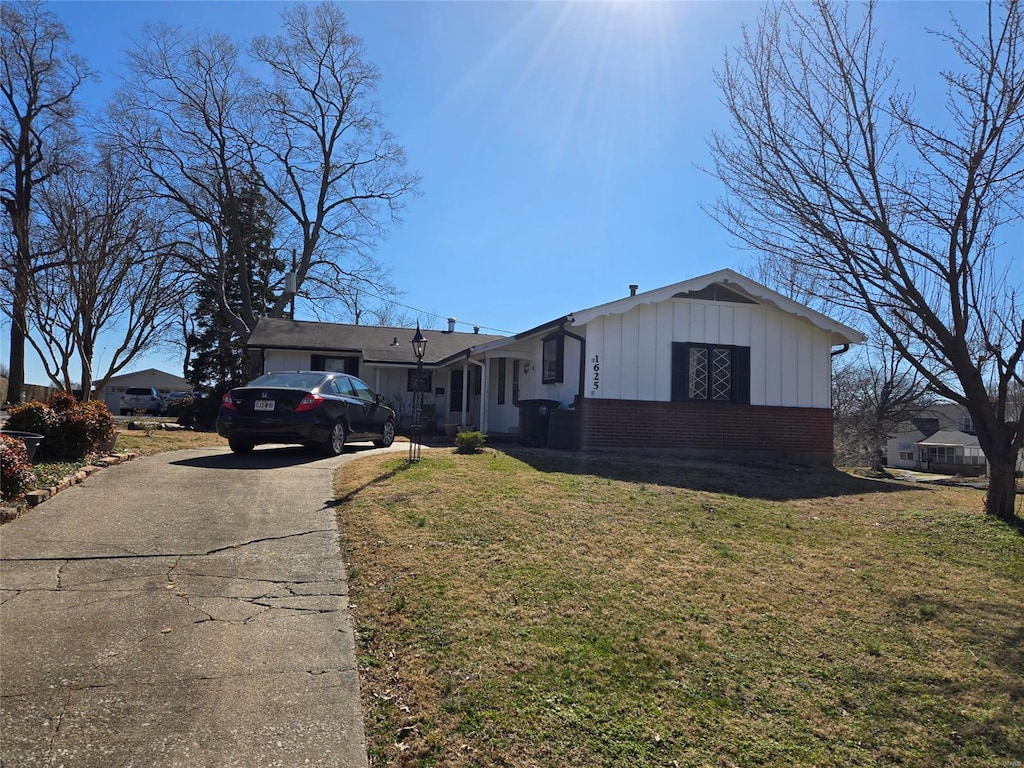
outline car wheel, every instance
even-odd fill
[[[393,444],[395,437],[395,425],[393,420],[389,419],[384,423],[380,439],[374,441],[374,446],[380,448],[385,448],[389,447]]]
[[[123,409],[120,409],[120,415],[123,416],[128,416],[130,412],[126,409],[121,408]]]
[[[340,421],[333,426],[330,437],[323,445],[323,450],[329,455],[335,456],[339,455],[343,452],[345,443],[346,435],[344,426]]]
[[[229,442],[229,446],[232,452],[240,454],[244,454],[251,453],[254,448],[254,444],[251,442],[231,439]]]

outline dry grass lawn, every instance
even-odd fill
[[[1024,536],[981,513],[981,491],[883,482],[831,471],[611,457],[585,459],[563,453],[521,450],[462,456],[438,448],[410,467],[401,457],[372,455],[342,467],[337,478],[340,526],[348,563],[368,742],[372,766],[1020,766],[1024,756]]]

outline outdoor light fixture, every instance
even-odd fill
[[[424,356],[427,339],[422,335],[418,321],[417,323],[416,332],[411,342],[413,349],[415,355],[420,364]]]
[[[424,356],[427,340],[423,335],[417,322],[416,332],[411,341],[414,354],[417,360],[416,378],[413,396],[412,423],[410,439],[409,462],[419,461],[421,450],[421,427],[423,367],[422,360]]]

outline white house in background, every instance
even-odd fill
[[[833,456],[831,357],[864,340],[864,335],[729,269],[639,294],[632,285],[628,296],[595,307],[571,312],[511,337],[455,333],[453,320],[448,331],[424,331],[434,411],[442,423],[472,425],[491,435],[514,435],[537,400],[551,404],[547,436],[556,447],[643,449],[698,456],[751,457],[830,464]],[[313,367],[354,372],[394,404],[406,403],[414,384],[415,359],[409,342],[414,330],[260,319],[249,343],[264,371]]]
[[[918,460],[919,452],[917,447],[918,443],[926,438],[924,433],[917,429],[894,436],[887,441],[887,456],[886,465],[891,468],[918,469]]]
[[[890,438],[887,444],[887,465],[891,468],[899,468],[944,474],[981,475],[987,472],[987,461],[975,435],[955,430],[941,430],[926,436],[920,429]],[[1017,470],[1024,470],[1024,454],[1018,456]]]
[[[186,391],[191,390],[192,386],[187,380],[179,376],[155,369],[151,368],[143,370],[111,377],[102,390],[100,396],[112,413],[116,414],[120,412],[120,397],[128,387],[155,387],[161,395],[165,396],[172,391]]]

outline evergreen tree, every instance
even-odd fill
[[[279,294],[279,287],[274,285],[275,275],[280,277],[286,267],[284,261],[277,256],[271,245],[274,233],[274,223],[265,198],[255,180],[249,177],[242,179],[242,188],[237,197],[238,215],[224,215],[223,236],[232,242],[225,252],[238,255],[243,264],[236,263],[234,257],[227,267],[224,282],[226,307],[237,316],[243,311],[241,276],[247,276],[249,293],[253,298],[253,318],[246,318],[247,325],[254,325],[257,317],[268,314]],[[195,330],[186,341],[190,351],[187,378],[196,390],[220,394],[249,380],[244,340],[219,308],[221,304],[217,295],[218,277],[204,273],[199,279],[193,316]],[[233,230],[229,222],[239,222]]]

